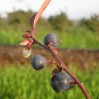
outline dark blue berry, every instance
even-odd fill
[[[57,92],[59,92],[67,90],[73,87],[71,85],[70,82],[72,80],[73,80],[69,75],[69,74],[62,72],[58,72],[60,73],[57,73],[52,77],[51,82],[52,88]]]
[[[46,35],[44,39],[44,44],[47,46],[49,43],[53,43],[51,44],[55,47],[57,47],[59,42],[58,38],[56,34],[49,34],[47,35]]]
[[[37,55],[33,57],[31,63],[33,67],[35,70],[39,70],[45,67],[46,65],[46,58],[40,55]]]

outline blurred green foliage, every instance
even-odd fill
[[[62,12],[63,13],[61,13],[58,15],[49,17],[49,19],[48,19],[51,24],[54,30],[55,29],[57,31],[61,32],[62,33],[67,31],[65,30],[71,26],[72,28],[73,22],[74,21],[70,21],[66,15],[66,14]]]
[[[99,49],[99,15],[94,15],[89,19],[83,19],[76,21],[68,19],[67,15],[63,12],[62,12],[59,14],[54,16],[50,16],[48,19],[41,17],[39,21],[38,22],[36,29],[37,37],[38,38],[43,42],[43,40],[44,36],[48,33],[54,32],[57,33],[60,39],[60,44],[59,48],[84,48],[95,49]],[[19,44],[19,42],[23,40],[22,36],[21,35],[25,33],[26,33],[27,30],[30,30],[30,26],[29,21],[31,17],[31,16],[35,14],[35,12],[29,11],[26,12],[22,11],[15,11],[17,12],[8,13],[8,17],[6,18],[4,18],[0,17],[0,43],[1,45],[8,44],[12,45]]]
[[[7,66],[6,68],[2,68],[0,71],[0,99],[65,99],[63,98],[70,99],[85,99],[84,95],[76,84],[71,90],[59,93],[57,93],[52,89],[50,81],[51,81],[51,73],[50,75],[51,70],[48,68],[46,68],[38,72],[31,68],[33,67],[28,64],[24,65],[24,67],[21,66],[17,64],[18,65],[14,64]],[[70,67],[73,72],[80,80],[83,83],[91,98],[92,99],[99,99],[99,76],[98,78],[99,73],[99,69],[97,69],[93,72],[91,72],[87,70],[86,72],[74,69],[73,67]]]
[[[5,18],[0,17],[0,31],[6,31],[7,32],[11,31],[15,32],[20,31],[25,31],[30,30],[30,22],[29,24],[30,19],[34,14],[35,16],[35,12],[30,11],[26,12],[20,10],[15,12],[9,13],[8,12],[8,16],[9,17]],[[39,30],[39,27],[43,27],[41,28],[46,27],[44,28],[48,27],[46,28],[50,27],[50,24],[47,19],[44,19],[46,18],[41,17],[37,26],[37,30]]]
[[[93,16],[89,19],[81,19],[79,23],[79,26],[81,26],[87,29],[88,30],[92,31],[93,32],[97,32],[99,35],[99,15],[95,15]]]

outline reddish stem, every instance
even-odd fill
[[[87,92],[83,85],[82,84],[78,79],[67,67],[58,55],[55,55],[55,54],[52,49],[51,51],[56,57],[59,62],[60,60],[61,66],[62,64],[62,69],[63,69],[73,78],[80,88],[84,94],[86,98],[86,99],[90,99],[90,97]]]
[[[31,32],[32,38],[35,42],[36,43],[50,52],[52,55],[57,61],[58,62],[60,63],[60,66],[58,64],[59,68],[60,68],[60,67],[65,70],[75,81],[78,85],[84,94],[86,98],[86,99],[90,99],[90,97],[87,92],[83,85],[82,85],[75,75],[72,74],[72,73],[67,67],[64,63],[60,58],[57,54],[56,56],[56,53],[51,49],[41,43],[37,40],[36,40],[34,36],[36,23],[37,23],[41,15],[51,1],[52,0],[45,0],[45,1],[42,5],[38,12],[37,11],[36,15],[31,18],[31,22],[29,23],[33,23],[30,25],[32,25],[32,29]]]
[[[33,19],[29,21],[33,21],[29,23],[32,25],[32,29],[34,32],[36,24],[38,21],[40,17],[44,11],[51,1],[52,0],[45,0],[44,2],[37,13],[32,17]]]
[[[86,99],[90,99],[90,97],[86,90],[82,84],[75,75],[71,72],[60,58],[59,56],[55,54],[53,50],[50,49],[46,46],[40,42],[38,40],[34,39],[36,44],[37,44],[49,51],[52,55],[57,61],[58,62],[59,62],[62,68],[63,69],[73,78],[80,88],[84,94],[86,98]],[[58,64],[59,68],[61,67],[59,66]]]

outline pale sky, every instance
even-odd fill
[[[47,17],[60,13],[62,11],[66,12],[69,18],[72,19],[79,19],[84,17],[88,18],[93,14],[99,14],[99,0],[52,0],[50,4],[46,10],[44,12],[42,16]],[[34,11],[38,11],[38,9],[39,9],[41,5],[45,0],[0,0],[0,14],[5,15],[5,13],[15,11],[19,9],[27,11],[29,9],[33,10]]]

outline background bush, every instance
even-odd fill
[[[99,27],[98,29],[99,23],[99,15],[94,15],[89,19],[83,19],[75,21],[73,20],[68,19],[67,15],[63,12],[62,12],[59,14],[54,16],[50,16],[48,19],[41,17],[37,25],[36,30],[37,34],[37,38],[39,38],[43,43],[43,37],[47,34],[51,32],[54,32],[59,36],[60,40],[60,44],[59,48],[81,48],[94,49],[98,49],[99,47]],[[8,44],[12,45],[19,44],[20,41],[22,41],[22,39],[21,35],[25,33],[26,33],[27,30],[30,30],[30,26],[29,21],[31,17],[31,16],[35,14],[35,12],[29,11],[25,12],[20,10],[15,12],[9,13],[8,12],[8,16],[9,17],[5,18],[0,17],[0,44],[6,45]]]

